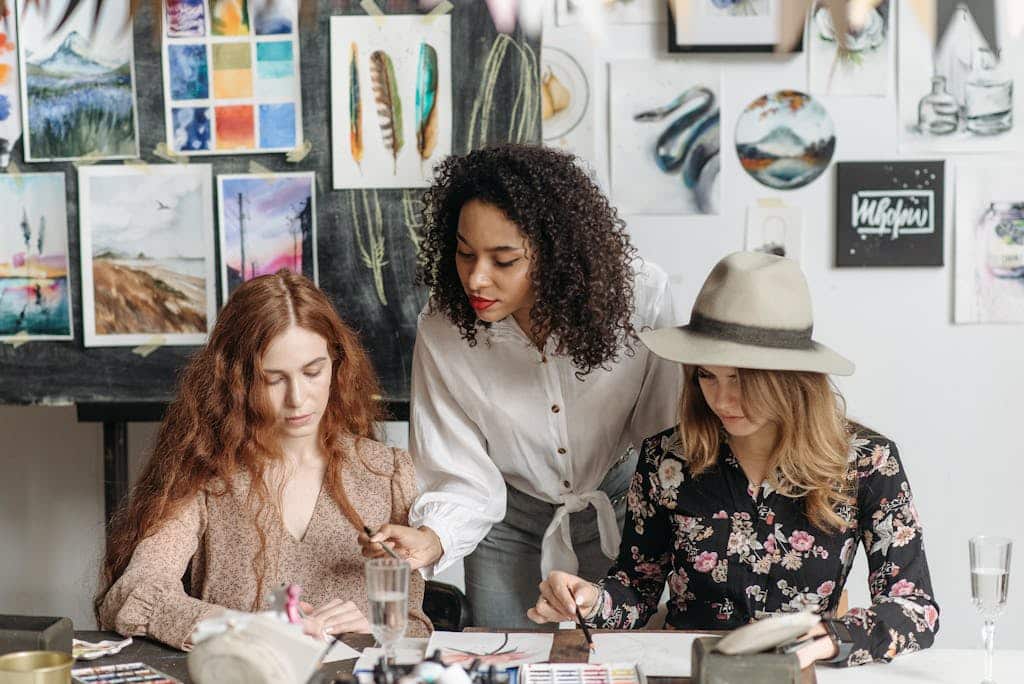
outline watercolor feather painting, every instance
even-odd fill
[[[332,147],[333,187],[338,189],[427,187],[435,165],[452,151],[451,18],[446,15],[425,23],[420,15],[389,15],[385,24],[372,17],[331,16]]]

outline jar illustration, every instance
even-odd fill
[[[989,48],[978,48],[972,61],[972,68],[965,87],[965,105],[964,110],[967,129],[975,133],[984,135],[1001,133],[1012,128],[1013,82],[1003,72],[997,59]]]
[[[959,108],[955,98],[946,91],[945,84],[945,77],[936,74],[932,79],[932,90],[920,100],[918,107],[918,127],[924,134],[943,135],[951,133],[957,129],[959,118]]]
[[[998,277],[1024,277],[1024,202],[992,202],[981,218],[981,227],[987,265],[992,274]]]

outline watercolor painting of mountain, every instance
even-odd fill
[[[781,90],[756,98],[744,111],[738,119],[735,131],[736,150],[744,170],[760,183],[775,189],[795,189],[812,182],[826,169],[834,153],[836,141],[833,122],[820,102],[799,91]]]
[[[216,279],[211,166],[202,164],[170,165],[84,165],[79,167],[80,246],[82,267],[82,311],[84,346],[189,345],[203,344],[216,316]]]
[[[94,24],[93,9],[81,4],[59,31],[55,31],[65,9],[63,3],[42,3],[19,0],[18,4],[19,54],[21,66],[25,160],[32,162],[81,159],[122,159],[139,157],[134,73],[132,24],[127,14],[129,3],[104,2]]]
[[[69,290],[67,230],[64,173],[35,173],[15,175],[0,175],[0,205],[5,209],[0,215],[0,340],[19,338],[35,340],[72,340],[71,304]]]
[[[219,228],[222,295],[224,302],[242,282],[261,275],[272,274],[283,268],[318,281],[316,242],[315,172],[248,175],[218,175]]]

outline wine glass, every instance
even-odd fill
[[[969,540],[972,601],[985,621],[982,633],[986,652],[985,657],[985,676],[981,684],[995,684],[993,677],[993,659],[995,620],[1003,611],[1006,605],[1012,546],[1012,540],[1004,537],[978,536]]]
[[[392,558],[377,558],[368,560],[365,565],[366,579],[371,630],[377,640],[385,650],[386,662],[393,663],[395,645],[405,634],[408,618],[408,594],[410,567],[406,561]]]

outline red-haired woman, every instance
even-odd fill
[[[375,441],[377,381],[367,357],[356,336],[340,319],[327,297],[304,277],[283,271],[246,282],[234,293],[220,315],[208,341],[186,368],[176,400],[171,403],[158,435],[154,452],[125,506],[112,522],[95,607],[100,626],[127,635],[144,635],[186,650],[195,624],[225,608],[252,612],[266,607],[268,591],[284,582],[301,584],[307,616],[306,631],[319,635],[369,631],[363,568],[357,536],[362,527],[407,522],[408,509],[416,493],[415,474],[408,454]],[[421,610],[423,582],[415,573],[410,580],[409,635],[428,634],[431,625]]]

